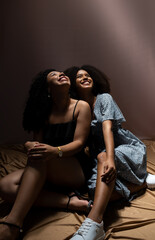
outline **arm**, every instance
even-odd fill
[[[79,152],[84,146],[88,137],[90,128],[91,118],[91,113],[89,104],[83,101],[79,101],[79,102],[76,109],[77,113],[77,122],[75,131],[74,136],[73,142],[70,143],[62,146],[60,146],[62,150],[64,158],[65,157],[72,156]],[[57,148],[56,151],[58,152]]]
[[[106,150],[106,160],[104,160],[103,175],[101,176],[103,181],[107,182],[105,183],[110,183],[114,179],[116,175],[116,171],[114,159],[114,140],[112,128],[112,122],[111,120],[107,120],[102,123],[102,127],[104,139]],[[101,153],[97,156],[101,158],[102,158],[103,153]]]
[[[89,105],[85,102],[83,101],[79,101],[79,102],[76,109],[76,116],[77,122],[73,140],[71,143],[61,146],[60,146],[63,153],[63,157],[68,157],[73,156],[81,150],[84,146],[86,141],[89,134],[91,118],[91,113]],[[31,149],[29,153],[29,157],[32,157],[32,155],[35,155],[35,158],[43,158],[47,160],[50,159],[59,157],[58,156],[58,146],[56,147],[50,146],[46,144],[40,143],[38,143]],[[38,140],[40,135],[38,135],[34,138]]]

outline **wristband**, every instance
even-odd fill
[[[63,153],[60,147],[56,147],[58,148],[58,153],[59,157],[62,157],[63,155]]]

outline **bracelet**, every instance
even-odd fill
[[[62,157],[63,155],[62,149],[58,146],[57,149],[58,147],[58,153],[59,157]]]

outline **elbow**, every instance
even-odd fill
[[[78,140],[77,145],[78,152],[82,150],[84,147],[84,142],[80,141],[79,142]]]
[[[81,143],[79,146],[79,151],[81,151],[84,147],[83,143],[82,145]]]

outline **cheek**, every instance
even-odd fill
[[[48,84],[52,85],[53,84],[54,85],[56,83],[57,79],[57,77],[51,77],[48,82]]]

